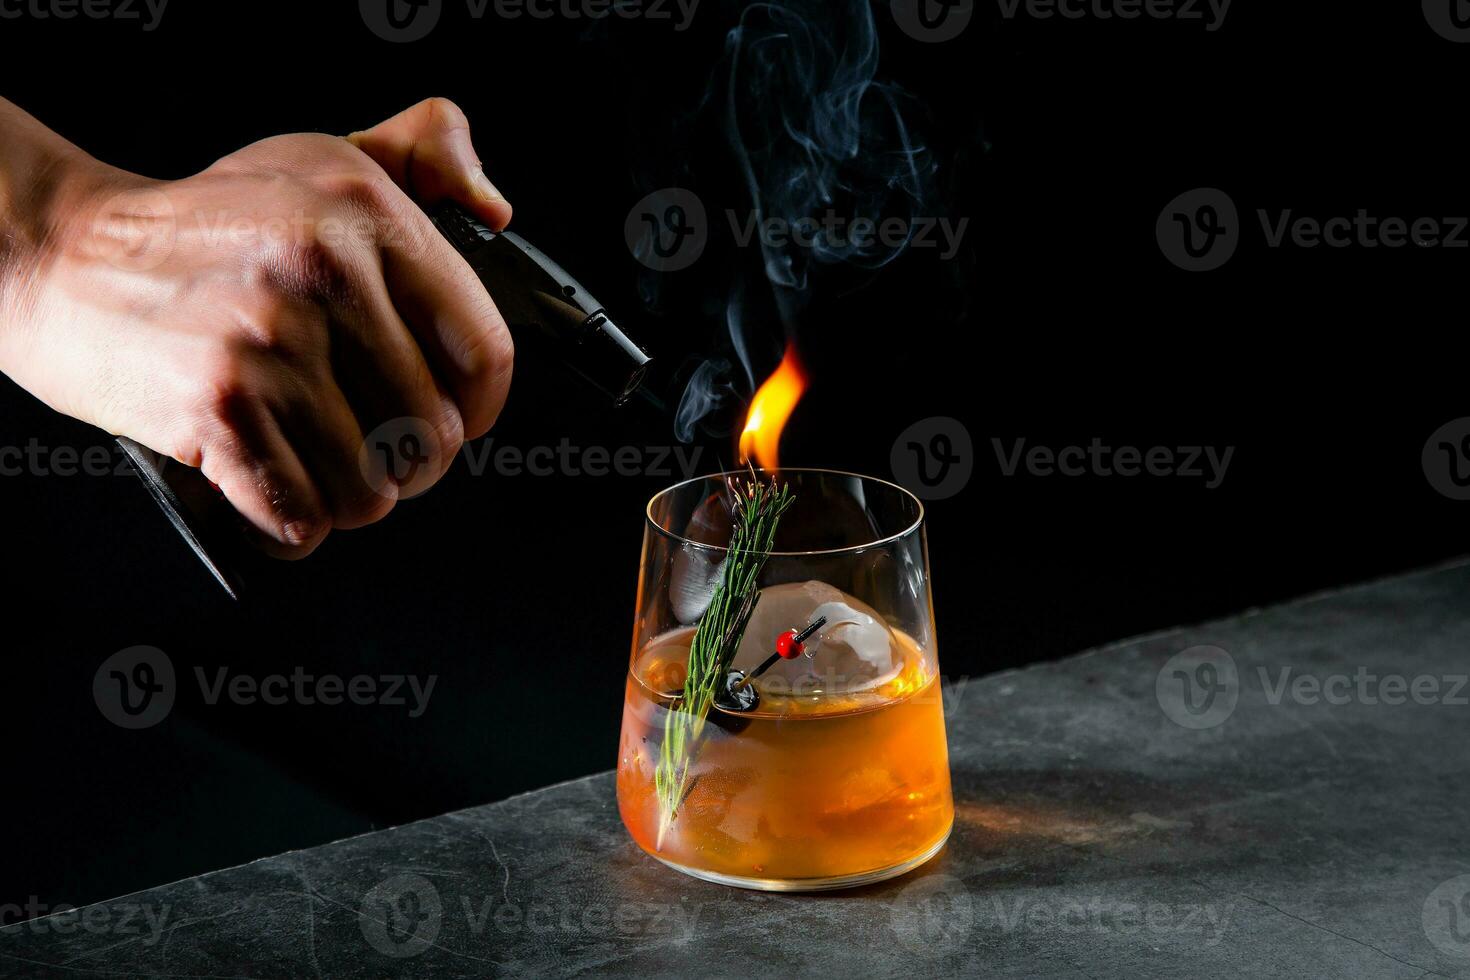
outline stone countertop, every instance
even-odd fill
[[[477,808],[233,868],[0,930],[0,974],[25,976],[334,977],[526,975],[746,976],[771,974],[1116,977],[1470,977],[1470,657],[1470,565],[1457,564],[1113,645],[1061,661],[948,684],[945,700],[958,819],[948,846],[934,861],[908,876],[859,890],[812,895],[754,893],[708,884],[674,873],[640,853],[621,827],[609,772]]]

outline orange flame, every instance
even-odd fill
[[[794,345],[788,344],[780,364],[775,371],[757,390],[750,404],[746,423],[739,440],[739,456],[742,464],[753,458],[762,469],[771,470],[778,469],[778,450],[782,430],[807,386],[807,377]]]

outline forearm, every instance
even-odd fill
[[[100,180],[108,169],[13,104],[0,97],[0,372],[13,374],[31,339],[28,335],[34,328],[34,297],[50,251],[60,236],[63,220]]]

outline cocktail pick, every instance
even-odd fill
[[[762,663],[735,684],[733,690],[740,690],[766,671],[780,659],[792,659],[804,653],[806,640],[827,623],[827,617],[823,616],[818,618],[802,630],[791,629],[779,635],[776,640],[776,650]]]

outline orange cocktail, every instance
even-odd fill
[[[702,876],[770,887],[773,881],[795,888],[858,883],[900,873],[930,857],[948,837],[953,817],[940,685],[932,662],[907,635],[895,633],[896,668],[889,677],[854,679],[809,674],[809,684],[786,683],[783,675],[753,682],[762,690],[759,709],[746,713],[714,707],[698,748],[687,796],[660,841],[661,813],[653,778],[668,707],[681,684],[691,629],[665,635],[642,652],[628,673],[618,766],[618,800],[624,822],[639,846],[659,859]]]

